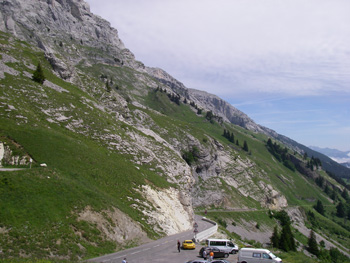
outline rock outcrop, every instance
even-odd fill
[[[3,142],[0,141],[0,167],[5,166],[25,166],[30,164],[30,162],[31,158],[27,155],[25,154],[21,154],[21,155],[13,153],[13,152],[10,147]]]
[[[145,65],[135,60],[134,56],[124,45],[118,36],[118,31],[110,26],[109,22],[91,13],[89,5],[85,1],[79,0],[43,0],[37,1],[15,0],[6,0],[1,2],[0,9],[0,30],[8,32],[17,37],[33,44],[44,50],[47,58],[62,78],[67,79],[75,78],[73,68],[85,58],[89,57],[96,63],[104,63],[117,66],[123,65],[142,70]],[[86,47],[95,48],[93,52]],[[62,60],[62,54],[64,54],[64,60]]]

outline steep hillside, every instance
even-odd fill
[[[150,69],[134,59],[132,53],[125,48],[116,31],[103,19],[92,14],[84,0],[52,0],[44,1],[12,0],[2,2],[0,6],[0,123],[0,153],[1,165],[7,168],[25,168],[17,171],[0,171],[0,259],[25,257],[73,261],[108,253],[164,236],[190,229],[193,224],[194,211],[200,213],[207,210],[223,222],[223,218],[232,225],[222,224],[226,234],[244,242],[244,237],[234,233],[233,224],[244,229],[244,214],[215,215],[216,211],[264,211],[260,223],[270,231],[276,221],[266,217],[269,209],[310,209],[320,199],[328,208],[329,217],[334,214],[336,202],[347,200],[340,195],[344,188],[308,159],[304,159],[299,153],[274,141],[273,150],[269,145],[269,130],[257,125],[247,116],[216,96],[198,91],[186,89],[182,84],[160,69]],[[335,218],[336,231],[346,234],[333,236],[332,230],[327,230],[325,238],[333,245],[343,238],[345,254],[350,245],[349,222],[337,225],[342,219]],[[41,84],[31,80],[40,63],[46,80]],[[308,222],[305,213],[300,212],[298,220]],[[307,234],[300,234],[300,244],[305,244]],[[332,194],[326,190],[332,187]]]

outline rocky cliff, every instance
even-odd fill
[[[42,0],[38,1],[6,0],[1,2],[0,25],[0,30],[8,32],[21,39],[32,43],[45,51],[46,56],[52,65],[54,70],[59,73],[62,78],[67,79],[74,77],[74,66],[80,63],[84,63],[84,58],[87,58],[94,63],[106,63],[112,65],[123,65],[142,70],[143,64],[134,60],[134,56],[124,45],[118,36],[117,30],[111,27],[109,22],[91,13],[89,6],[85,1],[69,0]],[[82,46],[85,48],[78,48]]]

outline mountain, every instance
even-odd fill
[[[343,243],[339,248],[344,253],[350,253],[350,224],[335,216],[335,202],[346,200],[346,187],[327,175],[318,163],[304,157],[301,145],[265,127],[257,125],[245,114],[215,95],[188,88],[161,69],[147,67],[141,62],[137,61],[119,38],[118,33],[108,22],[90,12],[88,4],[81,0],[5,0],[0,3],[0,153],[1,166],[25,169],[16,171],[0,171],[0,258],[5,260],[13,258],[51,259],[55,261],[77,261],[122,249],[193,228],[194,212],[202,214],[208,209],[208,216],[220,223],[221,235],[236,239],[242,245],[247,244],[248,235],[261,238],[259,242],[268,243],[273,228],[278,222],[271,211],[286,209],[294,222],[294,229],[298,229],[298,242],[303,245],[307,239],[311,220],[319,225],[313,225],[325,238],[327,249]],[[318,199],[327,206],[327,216],[309,215]],[[46,79],[43,83],[33,82],[33,76],[40,66]]]
[[[350,164],[350,151],[340,151],[336,149],[324,148],[322,148],[314,146],[310,146],[310,148],[323,154],[327,156],[333,160],[341,164]]]

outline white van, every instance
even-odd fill
[[[243,248],[239,250],[238,255],[238,263],[276,263],[274,262],[282,263],[282,260],[266,249],[247,248]]]
[[[238,252],[238,246],[232,243],[233,242],[227,239],[207,239],[206,242],[206,246],[211,247],[216,247],[228,253],[234,254]]]

